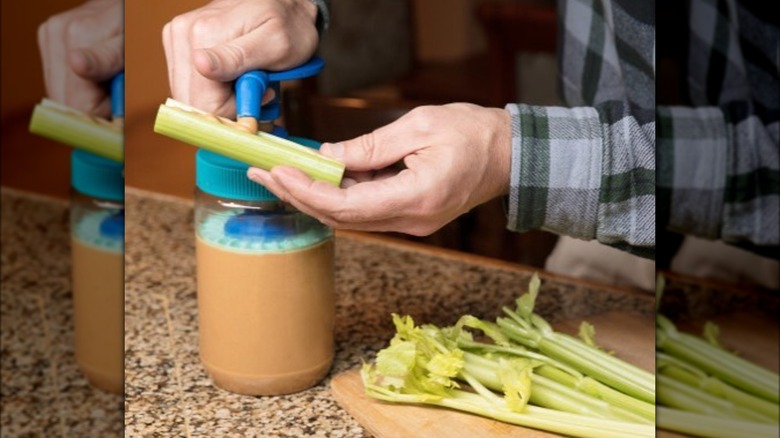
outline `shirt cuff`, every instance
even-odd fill
[[[330,10],[330,0],[309,0],[317,6],[318,12],[316,20],[316,25],[320,38],[322,38],[329,27],[330,17],[329,8]]]
[[[598,113],[592,108],[568,108],[509,104],[504,108],[510,112],[512,123],[512,141],[510,187],[508,200],[507,229],[520,232],[536,229],[541,229],[582,239],[589,240],[597,237],[601,181],[603,137]]]

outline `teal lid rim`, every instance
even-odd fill
[[[71,186],[78,192],[91,197],[109,201],[124,202],[124,178],[123,174],[124,164],[84,151],[76,149],[71,152]]]
[[[278,201],[278,197],[262,185],[254,182],[245,175],[250,165],[206,150],[200,149],[196,154],[196,187],[207,194],[217,197],[245,201],[263,202]],[[321,143],[306,138],[290,136],[288,139],[307,147],[318,150]]]

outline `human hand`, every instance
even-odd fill
[[[348,171],[340,189],[326,182],[312,180],[302,172],[292,167],[278,166],[268,172],[253,167],[248,170],[249,179],[264,185],[283,200],[332,227],[372,231],[394,231],[420,236],[430,234],[468,210],[493,198],[507,193],[509,186],[511,147],[511,126],[509,113],[501,109],[485,108],[469,104],[449,104],[451,105],[418,107],[395,122],[355,139],[335,144],[322,144],[321,153],[344,162]]]
[[[317,7],[310,0],[214,0],[205,6],[176,17],[163,27],[163,42],[167,64],[172,97],[177,100],[213,114],[228,117],[235,116],[235,99],[233,95],[231,82],[245,72],[257,69],[282,70],[302,64],[314,54],[319,38],[316,27]],[[264,103],[273,98],[272,91],[264,96]]]
[[[46,92],[50,99],[84,112],[106,118],[111,115],[110,97],[103,82],[111,78],[121,71],[124,65],[123,16],[123,5],[121,0],[89,0],[80,6],[51,17],[38,27],[38,44],[42,60]]]

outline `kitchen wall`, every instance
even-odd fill
[[[28,126],[33,107],[45,94],[41,64],[37,41],[37,29],[49,16],[80,4],[83,0],[49,0],[36,3],[34,8],[28,1],[2,1],[0,13],[2,39],[2,59],[0,77],[0,122],[2,126],[0,133],[0,185],[62,198],[67,198],[69,191],[69,148],[29,133]]]

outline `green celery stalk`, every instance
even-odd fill
[[[426,404],[454,409],[509,423],[577,437],[590,438],[613,438],[646,437],[650,438],[655,436],[655,427],[650,425],[603,419],[568,413],[529,405],[522,414],[500,407],[495,403],[482,397],[481,395],[461,390],[449,390],[446,397],[438,397],[425,394],[405,394],[397,392],[374,383],[365,367],[361,373],[367,394],[374,398],[392,402],[418,404]]]
[[[606,402],[619,411],[618,415],[624,419],[631,419],[638,422],[648,421],[653,422],[655,418],[655,405],[636,399],[599,382],[583,375],[569,366],[542,354],[529,351],[517,345],[498,346],[473,341],[464,336],[458,336],[457,341],[458,347],[465,349],[466,367],[477,362],[488,368],[495,366],[495,362],[482,356],[469,353],[476,351],[495,353],[512,356],[518,356],[537,360],[544,365],[535,368],[533,378],[535,383],[554,382],[546,386],[562,384],[569,388],[575,389],[578,394],[570,395],[569,399],[583,397],[577,390],[592,398]],[[574,412],[579,412],[577,406],[568,409],[562,406],[553,406],[548,402],[544,402],[540,393],[534,390],[531,396],[531,400],[538,405]],[[495,370],[488,373],[480,373],[480,380],[493,390],[501,390],[495,378]],[[481,330],[489,325],[481,321],[474,321],[475,317],[470,317],[471,327]],[[598,409],[605,409],[602,404]],[[606,414],[606,418],[610,418],[610,414]],[[558,387],[558,393],[563,391]],[[465,316],[458,321],[463,321]],[[494,333],[491,337],[497,337]],[[548,401],[555,398],[547,398]],[[534,388],[540,387],[535,384]]]
[[[497,323],[505,331],[506,335],[516,342],[536,348],[544,354],[561,361],[590,376],[622,392],[645,402],[654,403],[655,399],[655,380],[652,374],[627,363],[601,350],[589,346],[574,338],[568,339],[567,335],[551,331],[544,333],[538,331],[531,333],[517,326],[512,318],[498,318]],[[515,313],[505,308],[510,314]]]
[[[762,438],[778,438],[778,429],[777,425],[759,423],[722,417],[715,417],[662,406],[658,406],[657,421],[658,427],[707,438],[730,438],[739,437]]]
[[[758,413],[776,422],[780,421],[780,405],[768,401],[743,391],[701,371],[691,365],[662,353],[658,353],[657,365],[658,373],[693,387],[698,388],[714,396],[728,401],[736,405]]]
[[[345,168],[343,163],[323,156],[315,151],[285,139],[263,132],[253,134],[235,127],[235,123],[207,115],[193,108],[170,99],[165,104],[160,106],[155,120],[154,131],[189,144],[232,158],[258,168],[269,170],[278,165],[292,166],[302,171],[315,180],[324,181],[336,186],[340,185]]]
[[[780,376],[748,361],[693,335],[677,331],[673,323],[663,316],[657,315],[657,349],[694,365],[702,370],[719,378],[728,383],[757,396],[775,403],[780,402]]]
[[[707,415],[725,417],[770,424],[777,422],[757,412],[735,404],[727,400],[719,398],[698,388],[690,386],[662,374],[657,375],[658,385],[657,389],[659,400],[663,405]]]
[[[83,150],[122,163],[124,155],[123,150],[124,142],[122,126],[106,120],[92,117],[48,99],[44,99],[34,107],[28,131],[75,148]]]
[[[650,421],[654,421],[656,416],[656,405],[632,397],[608,386],[592,378],[585,376],[576,376],[563,371],[552,366],[544,365],[534,369],[537,374],[550,378],[558,382],[581,391],[615,406],[622,408],[640,416]]]

